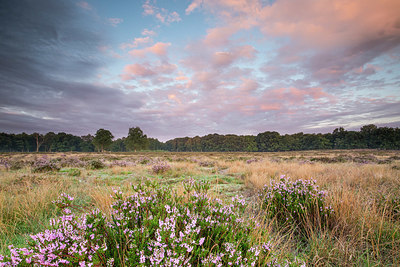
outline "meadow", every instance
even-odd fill
[[[133,265],[148,266],[201,266],[279,266],[400,266],[400,152],[377,150],[332,150],[328,151],[310,151],[255,153],[142,152],[132,153],[0,153],[0,256],[0,265],[29,265],[35,263],[53,265],[68,263],[78,266],[129,266]],[[51,231],[63,236],[63,245],[57,237],[47,235]]]

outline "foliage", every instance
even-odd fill
[[[164,150],[182,152],[187,151],[208,152],[212,151],[227,152],[233,152],[238,151],[249,152],[314,150],[325,149],[379,149],[396,150],[400,149],[400,128],[380,127],[371,124],[361,127],[360,131],[348,131],[341,127],[337,128],[332,133],[320,134],[310,134],[298,133],[281,135],[277,132],[266,131],[255,136],[249,135],[237,135],[229,134],[225,135],[211,134],[202,137],[196,136],[191,138],[187,137],[171,139],[164,143],[156,139],[147,137],[139,127],[129,128],[128,137],[123,137],[110,142],[109,138],[106,146],[102,148],[92,135],[88,135],[79,137],[61,132],[57,134],[50,132],[44,135],[43,139],[40,139],[36,133],[30,134],[23,133],[19,134],[14,134],[0,133],[0,152],[20,152],[45,151],[47,152],[58,151],[64,152],[69,151],[76,151],[89,152],[94,151],[94,143],[99,150],[109,149],[115,152],[131,151],[144,149],[157,150]],[[108,131],[103,129],[99,130]]]
[[[108,130],[103,129],[99,129],[96,133],[96,134],[93,140],[93,144],[102,152],[112,144],[112,139],[114,138],[111,132]]]
[[[271,254],[272,247],[270,243],[259,243],[251,233],[261,229],[255,219],[245,219],[244,212],[246,205],[242,197],[233,197],[231,203],[225,205],[220,199],[212,199],[206,194],[210,185],[192,181],[184,183],[184,196],[179,196],[166,188],[150,183],[133,187],[134,193],[128,197],[118,190],[114,190],[114,201],[109,219],[96,209],[79,216],[74,213],[70,209],[82,209],[73,204],[74,198],[63,193],[55,203],[62,211],[62,217],[51,220],[51,228],[43,232],[31,236],[32,240],[27,248],[17,248],[9,246],[11,256],[0,256],[0,265],[39,265],[56,266],[60,265],[101,266],[223,266],[249,266],[278,263]]]
[[[160,162],[155,164],[152,166],[152,169],[153,173],[157,174],[161,174],[166,172],[171,169],[171,167],[168,163],[164,162]]]
[[[128,149],[132,151],[134,150],[134,151],[143,149],[147,148],[148,144],[147,137],[139,127],[135,127],[133,128],[129,128],[128,136],[127,136],[125,140],[125,144],[127,148]]]
[[[277,223],[282,224],[292,224],[298,226],[300,232],[306,231],[310,225],[314,225],[317,223],[322,226],[327,223],[327,219],[333,212],[332,208],[326,204],[326,191],[320,190],[315,180],[304,180],[300,179],[293,182],[291,181],[283,175],[282,175],[279,181],[271,181],[270,185],[265,185],[259,196],[262,200],[262,208],[266,210],[268,218],[276,219]]]
[[[47,157],[43,157],[34,161],[32,167],[32,171],[35,172],[42,172],[59,171],[60,169],[60,168],[57,164],[57,163],[51,160],[50,161]]]
[[[105,168],[105,165],[101,160],[95,159],[93,160],[92,160],[87,163],[87,167],[90,169],[100,169]]]

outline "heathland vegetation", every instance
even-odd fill
[[[0,266],[31,266],[35,264],[48,266],[280,266],[400,266],[400,152],[387,150],[329,150],[288,152],[246,153],[189,152],[83,153],[0,153]]]
[[[377,149],[400,150],[400,128],[380,127],[371,124],[363,126],[359,131],[348,131],[341,127],[336,129],[332,133],[320,134],[309,134],[301,133],[281,135],[277,132],[271,131],[262,132],[257,135],[236,135],[230,134],[226,135],[214,134],[203,136],[177,138],[163,142],[153,138],[148,138],[139,127],[130,128],[127,137],[115,139],[109,130],[99,129],[94,136],[90,134],[83,136],[76,136],[62,132],[58,133],[51,132],[44,134],[35,133],[31,134],[22,133],[16,134],[0,133],[0,152],[65,152],[69,151],[86,152],[101,151],[122,152],[142,150],[157,150],[181,152],[265,152],[336,149]]]

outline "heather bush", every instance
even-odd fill
[[[214,167],[215,163],[210,161],[200,161],[199,164],[199,166],[204,167]]]
[[[160,163],[155,163],[152,167],[152,169],[153,173],[157,174],[161,174],[166,172],[170,170],[171,168],[171,167],[168,163],[164,162],[158,162]]]
[[[75,206],[73,197],[63,194],[55,203],[62,211],[62,216],[51,220],[51,229],[31,236],[31,241],[26,249],[9,246],[10,256],[0,256],[0,266],[30,266],[34,265],[57,266],[61,265],[76,266],[194,266],[271,266],[279,263],[274,258],[272,245],[267,241],[267,234],[256,220],[245,216],[246,203],[242,197],[234,196],[229,204],[219,199],[212,199],[207,194],[210,185],[192,181],[184,182],[184,196],[179,196],[168,188],[163,188],[154,183],[149,183],[133,187],[134,194],[126,196],[120,191],[114,190],[111,216],[104,216],[98,209],[77,216],[72,210],[82,211],[82,207]]]
[[[111,162],[109,166],[111,167],[115,166],[122,167],[133,166],[137,165],[133,162],[124,160],[115,160]]]
[[[140,164],[145,165],[151,162],[151,159],[147,157],[141,157],[136,161]]]
[[[306,180],[300,179],[293,182],[291,181],[283,175],[282,175],[279,181],[272,180],[270,185],[265,185],[259,196],[262,200],[262,208],[266,210],[267,217],[274,219],[280,224],[292,224],[296,226],[301,233],[303,233],[308,230],[308,227],[317,225],[325,227],[329,217],[334,210],[326,204],[326,191],[320,190],[315,180]]]
[[[86,162],[79,159],[80,158],[74,157],[63,157],[59,159],[59,163],[61,167],[76,167],[74,168],[84,167],[86,166]]]
[[[44,158],[37,159],[33,162],[32,167],[32,171],[35,172],[42,172],[59,171],[60,169],[60,168],[57,163],[53,161],[48,159],[47,157],[42,157]]]

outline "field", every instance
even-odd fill
[[[311,151],[272,153],[168,153],[164,152],[132,153],[56,153],[46,154],[24,153],[0,154],[0,255],[9,255],[8,246],[12,244],[16,247],[27,247],[30,234],[42,232],[50,227],[50,219],[62,215],[53,202],[63,193],[73,196],[77,213],[97,208],[110,219],[113,189],[117,189],[127,195],[135,193],[132,185],[138,185],[147,181],[157,182],[157,188],[165,188],[179,196],[183,196],[189,182],[201,181],[209,184],[208,195],[210,200],[220,199],[221,203],[230,203],[235,196],[242,195],[247,203],[241,217],[257,220],[261,226],[255,230],[242,230],[247,235],[238,240],[238,244],[249,236],[253,245],[258,242],[269,246],[257,260],[256,265],[284,263],[295,266],[304,264],[308,266],[400,266],[400,151],[355,150],[351,151],[332,151]],[[290,210],[282,210],[275,216],[270,216],[267,209],[272,205],[259,195],[265,185],[270,185],[271,181],[279,181],[282,175],[289,179],[281,181],[285,186],[300,179],[304,180],[313,179],[320,189],[327,192],[323,196],[323,205],[330,206],[334,210],[325,217],[311,209],[301,217],[291,220]],[[282,224],[278,217],[286,212],[287,222]],[[120,259],[119,265],[129,265],[127,259]],[[182,200],[187,204],[191,197]],[[211,251],[217,250],[215,243]],[[98,264],[102,266],[102,261],[98,258]],[[175,200],[167,203],[179,203]]]

